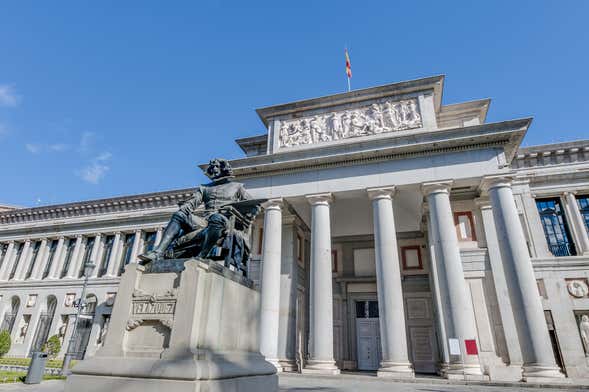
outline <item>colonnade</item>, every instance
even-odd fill
[[[483,378],[478,355],[465,355],[465,340],[477,340],[477,329],[471,297],[465,280],[450,200],[451,180],[420,184],[427,203],[428,231],[436,307],[439,315],[439,330],[443,348],[442,371],[447,378],[459,377]],[[482,189],[489,195],[493,221],[495,256],[500,256],[512,305],[512,309],[521,347],[524,378],[530,380],[553,379],[562,377],[554,361],[540,297],[528,294],[537,292],[533,269],[508,178],[484,178]],[[393,208],[395,186],[367,189],[367,196],[371,199],[373,216],[376,272],[382,358],[378,372],[379,377],[409,378],[415,376],[408,353],[402,285]],[[309,356],[302,373],[338,374],[339,370],[336,365],[333,352],[333,314],[330,208],[334,198],[330,193],[305,196],[311,207],[311,228],[309,326]],[[277,345],[280,287],[281,241],[281,219],[282,199],[268,201],[265,207],[263,250],[262,255],[263,267],[261,287],[261,352],[279,368],[277,357]],[[449,338],[457,339],[461,347],[461,356],[450,355]]]

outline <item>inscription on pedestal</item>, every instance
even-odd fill
[[[133,301],[133,315],[168,314],[174,314],[176,302],[175,299],[171,301],[159,301],[155,302],[143,301]]]

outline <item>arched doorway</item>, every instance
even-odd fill
[[[55,296],[49,295],[46,301],[46,305],[44,311],[40,315],[32,345],[29,353],[29,357],[34,351],[41,351],[43,346],[47,341],[49,333],[56,309],[57,305],[57,300]]]
[[[20,305],[20,298],[17,296],[13,296],[11,299],[11,306],[10,310],[5,313],[3,321],[0,330],[8,330],[11,334],[12,332],[16,317],[18,313]]]

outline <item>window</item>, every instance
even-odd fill
[[[65,250],[65,258],[62,270],[60,275],[60,279],[66,276],[70,265],[73,253],[75,247],[76,239],[66,239],[64,244]]]
[[[589,195],[585,195],[583,196],[579,196],[577,197],[577,201],[582,218],[585,224],[586,229],[589,234]]]
[[[423,269],[422,257],[421,256],[420,245],[414,245],[412,246],[405,246],[401,247],[401,254],[402,260],[403,270],[419,270]]]
[[[468,211],[462,212],[454,212],[454,220],[458,238],[459,241],[476,241],[476,236],[474,228],[474,223],[473,219],[472,212]]]
[[[122,253],[122,263],[120,263],[120,268],[119,275],[124,271],[125,266],[131,262],[131,259],[133,247],[136,235],[137,234],[133,233],[131,234],[126,234],[124,240]]]
[[[378,301],[356,301],[356,318],[378,318],[379,316],[378,305]]]
[[[560,199],[556,198],[536,200],[536,202],[547,241],[549,249],[554,256],[567,256],[576,255],[576,250],[571,238],[566,221],[566,218],[562,209]]]
[[[95,237],[91,237],[87,239],[84,250],[84,254],[78,275],[78,279],[84,276],[85,265],[91,261],[90,259],[92,255],[92,250],[94,246],[96,239]]]
[[[31,277],[34,266],[38,257],[41,244],[41,241],[37,241],[34,246],[32,255],[31,260],[26,273],[25,275],[25,279],[27,279]]]
[[[143,253],[151,251],[155,247],[155,243],[157,234],[157,232],[146,232],[145,235],[145,239]]]
[[[9,275],[9,279],[13,279],[15,275],[18,264],[20,261],[24,247],[24,243],[18,243],[18,245],[16,245],[16,253],[13,264],[12,269]]]
[[[100,264],[100,268],[98,272],[98,276],[101,277],[105,275],[107,271],[108,267],[109,260],[112,253],[115,236],[114,235],[110,235],[105,238],[104,247]]]
[[[50,245],[49,250],[49,254],[48,259],[43,272],[42,279],[46,278],[49,274],[50,269],[54,258],[58,243],[58,240],[53,240]]]

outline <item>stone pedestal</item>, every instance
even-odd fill
[[[119,392],[151,392],[278,391],[276,368],[259,354],[258,320],[259,306],[259,293],[252,289],[249,281],[215,262],[191,259],[187,260],[170,260],[159,262],[149,269],[133,263],[128,265],[122,277],[105,343],[95,356],[76,365],[66,383],[65,392],[83,391],[92,392],[111,390]]]

